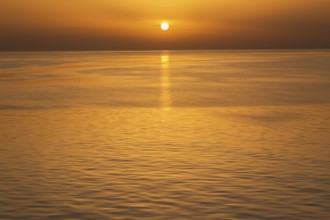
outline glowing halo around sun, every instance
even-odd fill
[[[161,28],[163,31],[167,31],[169,28],[169,24],[166,22],[162,22],[161,24]]]

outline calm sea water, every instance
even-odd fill
[[[330,219],[330,51],[165,51],[143,52],[56,52],[34,53],[0,53],[0,219],[212,219]]]

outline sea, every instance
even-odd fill
[[[0,52],[0,220],[7,220],[77,220],[84,219],[137,220],[232,220],[236,219],[299,220],[309,219],[326,220],[330,218],[330,50],[211,50],[207,51],[116,51]]]

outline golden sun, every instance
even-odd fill
[[[163,22],[162,24],[161,22],[161,28],[163,31],[167,31],[169,28],[169,24],[167,22]]]

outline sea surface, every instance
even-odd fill
[[[271,219],[300,220],[307,219],[330,220],[330,50],[294,50],[252,51],[169,51],[105,52],[0,52],[0,220],[90,219],[133,220],[137,219],[164,220],[185,219],[192,220]]]

